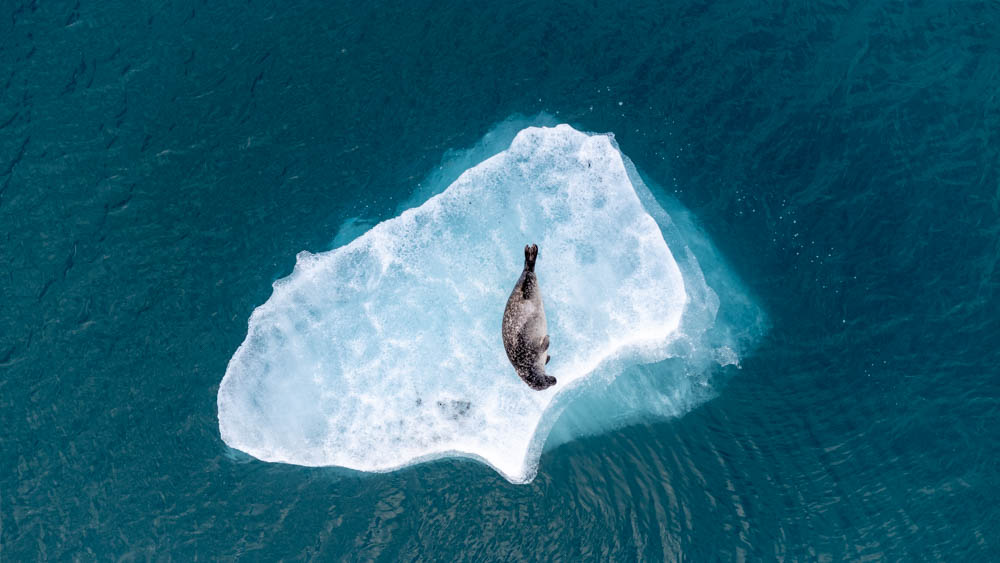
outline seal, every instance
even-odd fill
[[[505,349],[509,360],[522,380],[535,390],[543,390],[555,384],[557,379],[545,374],[545,366],[551,357],[547,354],[549,344],[546,320],[539,285],[534,269],[538,253],[537,245],[525,245],[525,259],[524,268],[507,302],[503,317],[502,334]]]

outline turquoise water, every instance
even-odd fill
[[[995,560],[1000,550],[996,534],[1000,403],[998,286],[1000,282],[1000,49],[1000,7],[985,3],[873,3],[746,6],[740,3],[609,6],[551,4],[462,6],[241,3],[4,3],[0,13],[0,288],[0,560],[95,559],[593,560]],[[608,396],[622,397],[651,380],[666,392],[696,382],[705,393],[649,416],[596,424],[568,419],[556,424],[530,483],[514,484],[480,461],[450,457],[380,474],[262,462],[226,446],[220,434],[216,396],[228,363],[247,334],[249,314],[271,297],[271,283],[292,273],[297,253],[328,251],[420,202],[474,162],[460,159],[490,131],[517,115],[613,135],[667,210],[690,216],[720,257],[720,279],[730,279],[767,317],[766,325],[738,363],[687,373],[656,363],[613,383]]]

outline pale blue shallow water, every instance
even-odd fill
[[[78,559],[595,560],[996,560],[1000,473],[1000,317],[997,306],[1000,254],[1000,7],[989,3],[860,3],[746,6],[741,3],[637,3],[627,8],[560,4],[354,6],[325,4],[81,3],[0,2],[0,423],[0,560]],[[296,252],[328,250],[348,218],[375,223],[426,197],[426,179],[450,152],[467,149],[510,116],[541,114],[587,131],[610,132],[645,177],[686,208],[767,319],[768,329],[740,364],[695,374],[711,391],[677,413],[586,434],[556,429],[531,483],[516,486],[475,460],[445,459],[375,475],[261,462],[227,448],[220,436],[215,399],[228,362],[246,335],[248,316],[271,295],[271,282],[291,273]]]

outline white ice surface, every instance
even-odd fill
[[[449,188],[417,207],[377,225],[345,246],[321,254],[300,253],[292,275],[275,282],[272,296],[251,315],[247,337],[230,361],[217,396],[221,436],[228,445],[262,460],[313,466],[333,465],[368,471],[384,471],[443,456],[461,455],[479,458],[516,483],[533,478],[551,411],[567,388],[583,386],[590,377],[668,358],[689,299],[681,271],[656,222],[639,200],[621,155],[609,135],[587,135],[564,124],[553,128],[529,128],[518,133],[509,149],[464,172]],[[524,244],[539,244],[537,272],[544,300],[551,343],[548,371],[559,384],[543,392],[533,391],[518,378],[505,356],[500,329],[505,302],[522,269]]]

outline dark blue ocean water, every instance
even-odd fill
[[[248,2],[4,2],[0,11],[0,560],[294,559],[375,560],[895,560],[986,561],[1000,559],[1000,306],[1000,6],[996,2],[636,3],[365,4]],[[271,295],[271,281],[290,274],[297,251],[326,251],[345,219],[389,219],[450,150],[467,148],[509,116],[543,114],[586,131],[613,132],[624,154],[688,208],[767,315],[771,328],[738,369],[720,370],[715,397],[685,414],[577,439],[546,451],[532,483],[514,486],[484,464],[453,458],[374,475],[260,462],[227,449],[219,434],[215,396],[228,361],[246,334],[248,316]]]

